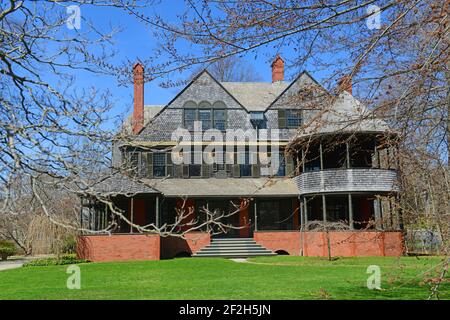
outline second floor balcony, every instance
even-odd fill
[[[298,188],[300,195],[319,193],[326,193],[331,192],[335,193],[344,192],[398,192],[397,177],[397,172],[392,169],[364,168],[330,169],[319,171],[305,172],[293,178]]]
[[[344,135],[322,135],[297,149],[298,169],[294,181],[298,188],[300,195],[323,193],[356,192],[398,192],[398,177],[397,173],[398,153],[395,144],[388,143],[386,135],[363,133]]]

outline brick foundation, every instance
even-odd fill
[[[77,256],[80,258],[96,262],[115,261],[138,260],[160,260],[160,235],[128,234],[115,234],[110,236],[106,235],[80,236],[78,237],[77,246]]]
[[[210,243],[210,235],[205,232],[192,232],[186,234],[184,239],[176,237],[165,237],[161,238],[161,258],[165,259],[174,257],[182,253],[192,254],[196,252],[202,248]]]
[[[334,231],[329,233],[332,256],[401,256],[404,252],[403,232],[356,231]],[[291,255],[316,256],[327,256],[327,237],[325,232],[304,232],[302,237],[298,231],[258,231],[254,233],[255,241],[265,247],[273,251],[277,251],[282,250],[287,252]]]
[[[130,234],[101,235],[89,236],[78,236],[77,253],[79,258],[86,259],[96,262],[136,260],[158,260],[162,258],[172,258],[182,253],[193,254],[210,243],[210,234],[202,232],[193,232],[185,235],[185,239],[174,237],[166,237],[162,238],[158,235]],[[353,231],[334,231],[329,233],[331,245],[331,256],[401,256],[404,252],[403,232]],[[306,256],[327,256],[327,238],[325,232],[303,232],[303,245],[299,231],[256,231],[253,236],[256,242],[273,251],[283,250],[292,255],[297,256],[302,254]]]

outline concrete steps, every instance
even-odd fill
[[[196,257],[212,257],[235,258],[241,258],[259,256],[274,256],[277,254],[256,243],[252,238],[225,238],[223,239],[212,239],[211,243],[191,256]]]

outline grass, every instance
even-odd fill
[[[239,263],[224,259],[190,258],[156,261],[102,263],[79,264],[81,271],[81,290],[70,290],[66,288],[67,277],[66,266],[31,267],[4,271],[0,272],[0,299],[401,299],[427,299],[430,285],[422,280],[436,276],[443,258],[435,257],[413,257],[391,258],[387,257],[341,258],[330,262],[322,258],[278,256],[280,257],[264,257],[249,259],[250,263]],[[381,290],[369,290],[366,286],[368,275],[366,271],[369,265],[378,265],[381,269]],[[440,290],[440,299],[450,299],[450,279],[447,277]]]

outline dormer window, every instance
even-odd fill
[[[224,109],[214,109],[214,129],[220,130],[221,131],[225,131],[226,129],[226,110]]]
[[[194,129],[194,123],[197,119],[197,109],[185,109],[184,112],[184,128],[189,129],[187,130],[193,131]]]
[[[183,125],[187,130],[192,131],[194,130],[194,122],[198,121],[202,123],[202,130],[208,130],[212,128],[222,131],[226,131],[227,116],[227,112],[226,107],[224,103],[220,101],[216,102],[212,105],[208,102],[204,101],[197,105],[195,102],[190,101],[184,104],[183,121]]]
[[[198,120],[201,121],[202,125],[202,130],[207,130],[211,128],[211,120],[212,118],[211,113],[211,109],[207,109],[203,110],[204,109],[199,109],[198,112]]]

